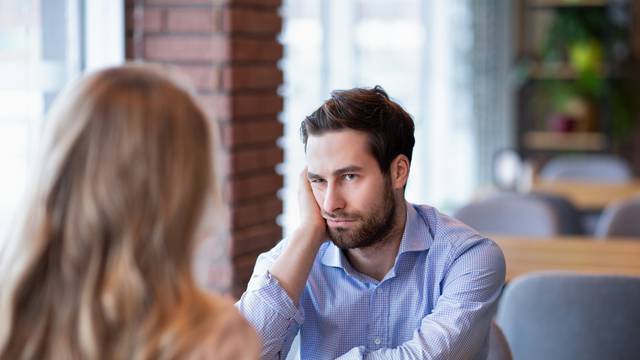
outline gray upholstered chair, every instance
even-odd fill
[[[569,155],[559,156],[551,160],[541,168],[540,177],[546,180],[585,180],[599,182],[625,182],[632,179],[632,174],[629,164],[624,160],[618,157],[611,155],[598,154],[596,155]]]
[[[487,360],[511,360],[513,359],[511,351],[509,345],[505,336],[503,332],[497,324],[493,320],[492,322],[489,337],[489,349],[488,353]]]
[[[597,223],[595,232],[595,236],[600,238],[615,237],[636,237],[640,238],[640,196],[612,203],[605,209]]]
[[[560,226],[558,217],[551,206],[542,200],[528,195],[513,193],[504,193],[496,196],[491,196],[464,206],[454,213],[454,217],[484,234],[500,234],[547,237],[560,234]]]
[[[609,275],[583,275],[567,273],[535,273],[518,278],[507,285],[501,300],[496,318],[506,337],[514,358],[519,360],[542,359],[558,360],[571,359],[592,360],[599,359],[638,359],[640,353],[640,278]]]
[[[534,192],[529,194],[529,195],[542,200],[552,207],[559,220],[559,233],[566,235],[581,235],[585,234],[585,229],[583,225],[582,214],[571,201],[561,196],[551,194],[536,192]]]

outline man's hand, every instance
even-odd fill
[[[322,215],[311,188],[307,175],[307,167],[301,173],[299,177],[298,200],[298,204],[301,217],[301,223],[298,230],[302,232],[306,232],[311,236],[311,240],[314,240],[320,244],[327,238],[326,229],[326,223]]]
[[[305,285],[318,250],[326,238],[326,224],[324,219],[321,215],[320,209],[316,202],[307,177],[307,171],[305,167],[299,178],[300,180],[298,196],[299,209],[301,216],[301,223],[289,238],[283,251],[273,264],[270,270],[271,275],[275,277],[294,303],[297,304],[301,293]]]

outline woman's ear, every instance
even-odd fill
[[[394,189],[400,189],[404,188],[407,182],[410,168],[410,161],[406,156],[401,154],[396,157],[392,162],[390,168],[390,173],[391,177],[392,185]]]

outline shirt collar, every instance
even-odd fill
[[[407,216],[404,231],[398,253],[398,257],[405,252],[423,251],[429,248],[433,240],[428,225],[415,208],[413,204],[406,202]]]
[[[416,210],[412,203],[406,202],[406,207],[407,213],[405,225],[397,257],[396,262],[400,255],[407,252],[423,251],[428,249],[433,241],[432,237],[427,224]],[[333,242],[329,241],[327,246],[321,257],[321,263],[326,266],[337,267],[347,270],[352,268],[343,252]]]

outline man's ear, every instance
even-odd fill
[[[400,154],[391,162],[390,169],[390,173],[393,189],[400,189],[404,188],[407,182],[410,168],[410,162],[408,158],[404,155]]]

